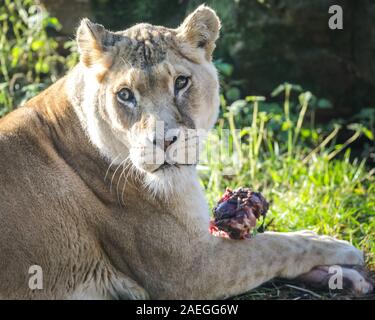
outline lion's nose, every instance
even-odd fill
[[[169,139],[164,139],[164,151],[166,151],[170,145],[177,141],[177,136],[173,135],[175,136],[173,136]]]
[[[164,151],[166,151],[170,145],[177,141],[178,137],[175,135],[170,138],[166,139],[164,139]],[[157,140],[155,137],[153,140],[153,144],[156,145],[157,145]]]

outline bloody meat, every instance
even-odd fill
[[[227,188],[224,194],[213,209],[214,218],[211,221],[209,231],[214,235],[234,239],[243,239],[250,238],[253,230],[256,227],[257,221],[260,217],[264,218],[269,207],[268,203],[261,193],[252,191],[248,188],[242,188],[232,191],[231,189]]]

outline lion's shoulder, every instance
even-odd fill
[[[22,136],[33,135],[35,134],[40,136],[45,130],[53,115],[48,111],[53,109],[55,113],[59,110],[63,111],[68,106],[68,102],[66,98],[65,90],[63,89],[64,79],[61,79],[25,103],[25,105],[15,109],[4,117],[0,119],[0,136],[4,137],[9,136]]]

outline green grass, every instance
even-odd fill
[[[249,186],[256,190],[261,189],[266,198],[271,202],[267,220],[272,221],[268,228],[269,230],[290,231],[305,229],[313,230],[319,233],[335,236],[349,241],[366,251],[369,265],[375,267],[374,261],[375,255],[374,241],[375,229],[375,181],[373,173],[367,171],[363,161],[361,164],[351,163],[348,159],[328,161],[322,157],[318,157],[305,165],[296,159],[289,161],[284,161],[280,159],[271,159],[260,165],[259,174],[252,180],[245,166],[236,177],[222,177],[216,168],[211,171],[211,175],[216,175],[218,187],[207,191],[211,206],[215,203],[226,186],[234,188],[240,186]],[[203,178],[205,184],[207,185],[207,178]]]

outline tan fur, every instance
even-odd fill
[[[194,166],[183,166],[153,171],[158,166],[144,166],[141,151],[150,140],[149,134],[158,120],[163,121],[167,127],[185,130],[189,128],[208,129],[214,125],[218,111],[218,80],[211,56],[221,23],[211,9],[201,6],[176,30],[142,24],[120,33],[112,33],[84,19],[78,33],[81,61],[72,72],[22,107],[0,120],[0,297],[35,299],[72,299],[95,298],[105,299],[172,298],[222,298],[245,292],[276,276],[293,278],[319,265],[344,264],[363,264],[362,253],[348,243],[309,233],[264,233],[244,242],[213,237],[208,232],[209,212]],[[125,109],[115,100],[115,94],[124,85],[132,88],[139,105],[134,109]],[[28,268],[36,264],[43,268],[43,290],[30,290],[28,286]],[[192,77],[191,87],[179,98],[174,99],[173,82],[178,75],[188,73]]]

